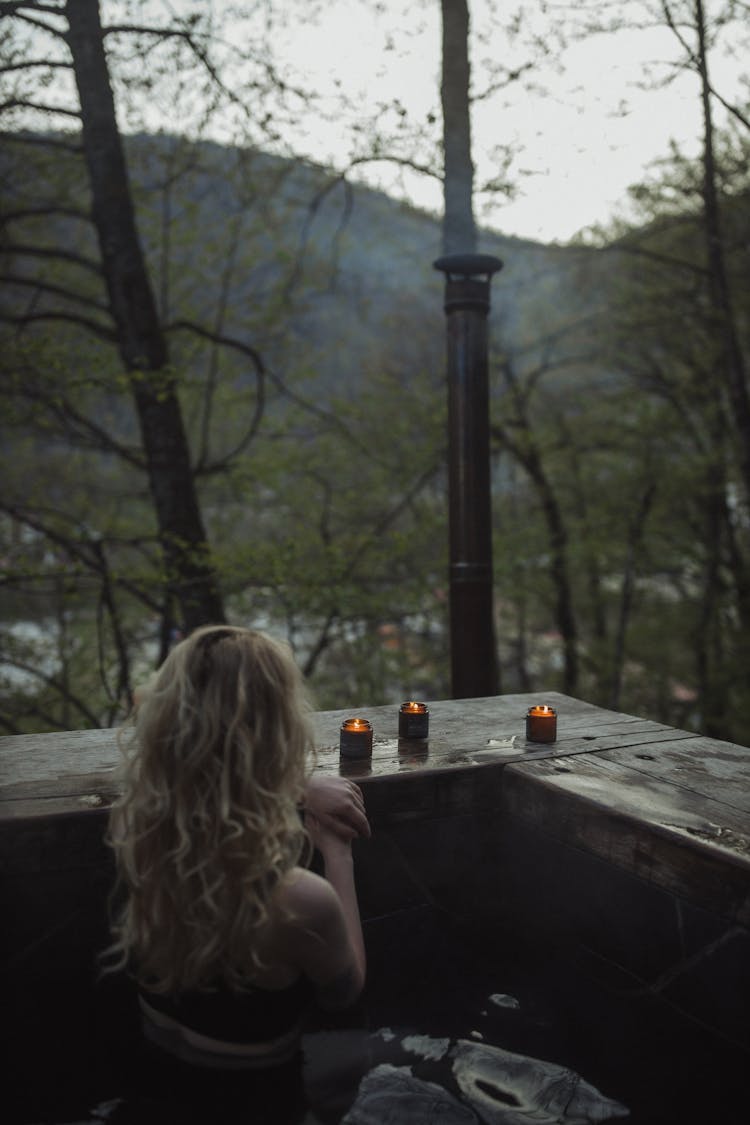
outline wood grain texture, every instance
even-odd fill
[[[718,913],[732,921],[750,924],[750,816],[706,795],[592,755],[565,761],[541,761],[508,767],[503,777],[502,806],[505,815],[518,816],[555,838],[592,853],[645,880]]]
[[[430,729],[428,741],[398,739],[398,705],[351,707],[314,715],[318,772],[354,778],[361,784],[375,832],[391,824],[486,812],[524,819],[544,832],[736,920],[750,921],[750,750],[605,709],[553,692],[458,700],[429,701]],[[19,862],[19,848],[29,850],[41,866],[59,862],[54,850],[61,846],[80,864],[84,843],[76,844],[79,821],[82,841],[91,840],[91,825],[105,824],[107,808],[118,793],[116,769],[120,757],[115,730],[95,730],[0,738],[0,861]],[[368,718],[374,729],[373,758],[361,763],[339,758],[339,729],[344,719],[354,716]],[[558,710],[558,739],[552,744],[528,743],[524,737],[527,707],[544,701]]]

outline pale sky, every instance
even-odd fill
[[[627,186],[640,181],[649,163],[666,155],[673,138],[687,154],[699,154],[700,104],[697,78],[684,73],[667,86],[647,93],[642,88],[649,64],[654,78],[664,78],[681,51],[671,30],[659,28],[597,36],[570,46],[559,56],[562,73],[547,65],[534,73],[547,92],[527,92],[520,83],[490,103],[478,102],[473,109],[474,158],[479,183],[496,169],[484,154],[493,143],[512,143],[518,150],[510,170],[519,194],[515,200],[498,199],[483,213],[483,199],[477,199],[477,218],[500,232],[544,241],[567,240],[581,229],[627,212]],[[439,108],[440,6],[438,0],[408,5],[397,0],[366,4],[357,0],[330,0],[315,24],[287,28],[280,53],[322,90],[335,74],[362,106],[397,96],[415,117]],[[440,186],[382,165],[360,173],[376,185],[407,192],[413,202],[439,212],[442,206]],[[343,149],[342,128],[319,121],[306,123],[307,136],[299,141],[311,155],[341,161]],[[738,97],[743,58],[733,60],[717,49],[713,72],[714,81],[726,98]],[[514,64],[529,56],[520,45],[509,53],[501,32],[493,37],[494,56]],[[483,47],[473,44],[472,78],[475,91],[484,87]],[[473,29],[482,30],[487,0],[469,0]],[[542,4],[526,3],[525,12],[535,14],[537,30],[544,36],[551,17],[541,13]],[[394,49],[384,53],[381,46],[394,23],[411,31],[393,34]],[[641,4],[629,2],[618,7],[632,15]],[[518,6],[503,0],[496,7],[509,12]],[[707,0],[707,9],[717,8],[717,0]]]
[[[488,86],[488,61],[500,59],[512,68],[536,56],[521,38],[508,37],[507,27],[512,14],[520,8],[531,32],[550,48],[547,61],[537,61],[528,81],[517,82],[490,100],[476,101],[472,113],[473,147],[477,187],[502,170],[493,146],[513,146],[509,174],[517,198],[476,196],[477,221],[501,233],[543,241],[566,241],[583,229],[628,215],[627,186],[643,181],[648,165],[666,155],[673,139],[688,156],[700,152],[700,104],[696,75],[684,71],[664,86],[682,52],[673,33],[664,25],[570,40],[561,50],[555,38],[588,8],[634,19],[661,10],[657,0],[469,0],[472,25],[472,89],[477,94]],[[230,18],[224,30],[229,59],[233,44],[257,44],[267,26],[273,64],[286,80],[317,92],[314,107],[307,113],[295,101],[291,120],[282,126],[283,142],[279,148],[340,169],[367,146],[361,123],[376,116],[378,105],[387,105],[378,118],[378,128],[404,157],[434,161],[434,144],[440,135],[440,0],[257,0],[252,21],[237,21],[233,0],[141,0],[143,14],[159,24],[166,15],[196,11]],[[724,30],[711,54],[713,83],[727,100],[747,104],[746,58],[750,57],[750,27],[736,23]],[[358,167],[357,177],[440,215],[443,208],[440,182],[382,161]],[[175,93],[166,102],[166,113],[151,104],[124,128],[189,128],[189,114],[199,116],[199,95],[174,73]],[[102,0],[103,18],[123,16],[139,0]],[[703,0],[708,16],[726,6],[728,0]],[[251,111],[259,118],[267,108],[261,99],[254,105],[250,88]],[[674,10],[692,8],[691,0],[671,0]],[[340,94],[349,98],[349,108],[341,108]],[[717,125],[725,117],[717,106]]]

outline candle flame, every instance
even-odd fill
[[[422,713],[426,712],[426,704],[414,701],[410,701],[402,704],[401,709],[402,712]]]
[[[529,709],[529,715],[536,716],[550,716],[555,714],[554,710],[547,705],[535,705]]]
[[[349,731],[366,731],[370,729],[370,724],[368,720],[360,718],[352,718],[347,720],[342,724],[342,729]]]

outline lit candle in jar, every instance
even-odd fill
[[[349,718],[344,721],[340,729],[340,753],[342,757],[359,759],[371,757],[372,753],[373,733],[371,724],[368,720],[361,718]]]
[[[557,728],[557,714],[554,709],[546,705],[536,705],[529,708],[526,718],[526,741],[541,742],[552,742],[556,740]]]
[[[399,738],[427,739],[429,730],[429,711],[426,704],[422,702],[408,701],[402,703],[399,710]]]

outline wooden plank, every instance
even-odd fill
[[[418,774],[427,790],[390,786],[391,801],[398,795],[399,816],[422,816],[435,809],[465,808],[468,793],[479,801],[483,786],[467,782],[461,775],[478,770],[487,785],[492,768],[547,760],[608,759],[642,765],[643,783],[648,787],[650,770],[659,777],[659,761],[675,766],[663,783],[684,781],[694,747],[707,762],[708,749],[715,745],[726,758],[715,758],[727,775],[720,795],[730,807],[745,807],[743,799],[726,800],[733,768],[747,769],[748,752],[645,720],[604,709],[552,692],[531,695],[523,693],[469,700],[430,701],[430,739],[426,744],[397,739],[398,709],[396,704],[370,708],[349,708],[317,713],[314,717],[319,771],[363,781],[400,779],[410,784]],[[0,818],[50,814],[54,811],[109,806],[117,791],[114,769],[119,759],[116,730],[98,730],[0,738]],[[375,733],[373,756],[368,762],[353,762],[339,759],[338,739],[341,722],[354,713],[371,720]],[[553,744],[532,744],[525,741],[525,715],[530,703],[545,701],[558,709],[558,741]],[[429,778],[441,774],[453,778],[447,786]],[[696,793],[699,779],[695,768],[690,776]],[[706,776],[705,796],[715,796]],[[738,826],[728,821],[723,827],[734,832]],[[488,800],[496,787],[488,784]]]
[[[459,769],[588,753],[653,743],[662,738],[677,739],[678,733],[651,721],[608,711],[556,692],[511,694],[470,700],[430,701],[430,738],[426,744],[397,739],[398,709],[396,704],[318,712],[314,717],[319,770],[358,779],[445,770],[452,773]],[[0,738],[0,815],[20,816],[17,802],[79,797],[89,801],[94,794],[109,804],[117,790],[114,771],[119,759],[116,730],[95,730]],[[341,760],[337,751],[341,721],[354,714],[370,719],[375,733],[372,759],[361,763]],[[525,742],[525,715],[529,705],[542,699],[558,709],[558,740],[551,745]]]
[[[453,749],[478,749],[485,746],[489,738],[506,739],[513,735],[521,736],[525,728],[525,715],[528,707],[539,698],[525,694],[510,694],[499,696],[465,700],[428,701],[430,712],[430,745],[448,745]],[[376,746],[380,739],[390,743],[398,737],[398,704],[369,708],[349,708],[317,713],[315,719],[317,746],[322,749],[338,749],[340,725],[347,717],[356,716],[366,718],[372,723]],[[545,697],[552,705],[569,707],[571,713],[578,714],[590,710],[593,719],[597,709],[591,705],[554,693],[548,693]]]
[[[381,776],[424,768],[453,770],[457,767],[523,758],[527,753],[543,756],[564,752],[566,746],[562,741],[549,747],[534,745],[529,752],[524,736],[526,709],[540,697],[521,694],[469,700],[430,701],[430,739],[426,758],[421,747],[398,740],[398,703],[373,708],[357,707],[315,713],[314,722],[321,769],[338,771],[339,729],[344,719],[354,714],[371,720],[375,733],[372,767],[351,766],[358,775]],[[0,737],[0,817],[5,802],[95,791],[111,795],[115,778],[107,778],[120,760],[115,729]],[[599,720],[597,707],[552,692],[543,697],[567,716],[588,717],[591,723]],[[513,737],[516,745],[507,746]]]
[[[668,739],[656,745],[607,750],[600,755],[601,759],[620,764],[664,783],[708,797],[729,807],[750,814],[750,750],[733,744],[696,736],[688,742]]]
[[[60,799],[64,798],[91,804],[96,796],[97,805],[110,804],[119,793],[120,787],[114,778],[114,766],[111,770],[81,774],[69,774],[56,778],[47,778],[34,781],[11,783],[3,787],[0,799],[0,821],[5,814],[13,816],[19,815],[17,807],[21,802]]]
[[[60,732],[37,735],[11,736],[0,738],[0,800],[10,793],[12,787],[27,783],[64,783],[66,779],[110,772],[114,770],[120,758],[116,740],[117,732],[113,729]]]
[[[526,693],[472,700],[430,701],[430,740],[425,744],[397,739],[398,705],[319,712],[314,716],[319,771],[360,779],[374,825],[497,809],[532,821],[544,832],[707,905],[737,919],[749,920],[748,869],[750,862],[750,811],[741,788],[749,788],[750,751],[632,716],[607,711],[557,693]],[[19,853],[18,842],[44,838],[49,862],[65,862],[61,852],[74,847],[79,819],[87,840],[116,793],[115,767],[119,759],[115,730],[102,730],[0,738],[0,825],[4,824],[2,851],[11,863],[26,863],[26,843]],[[371,720],[375,733],[373,759],[362,763],[342,762],[337,748],[341,721],[354,714]],[[558,741],[552,745],[525,743],[525,714],[530,704],[547,701],[558,710]],[[40,836],[40,824],[51,826]]]
[[[517,815],[565,843],[579,847],[646,880],[703,905],[745,925],[750,924],[750,816],[672,783],[663,782],[621,765],[590,755],[560,762],[552,760],[509,766],[503,774],[502,805],[505,815]]]
[[[410,745],[397,737],[397,711],[395,707],[351,709],[321,713],[316,716],[316,733],[319,750],[318,769],[357,778],[388,776],[395,773],[480,766],[491,762],[506,763],[595,752],[630,745],[641,746],[663,739],[697,737],[651,721],[598,708],[594,705],[553,692],[516,694],[472,700],[430,701],[430,736],[427,746]],[[374,725],[373,758],[367,762],[339,761],[338,740],[341,721],[354,714],[367,719]],[[558,739],[552,744],[527,743],[525,737],[525,715],[529,706],[541,700],[547,702],[558,710]]]

